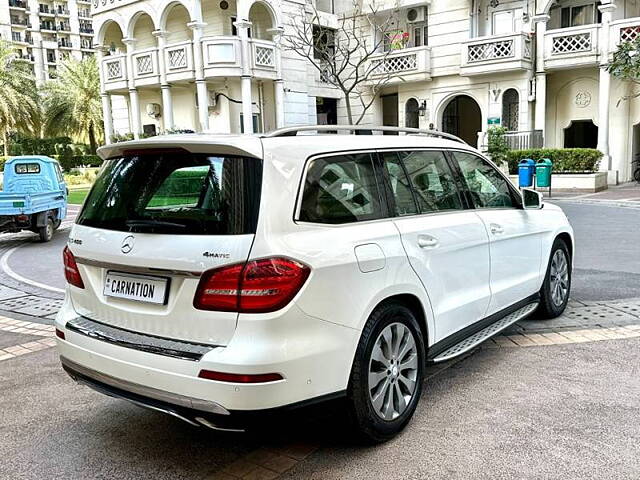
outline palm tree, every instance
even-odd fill
[[[9,42],[0,40],[0,130],[4,145],[4,155],[8,155],[9,132],[14,130],[21,131],[30,131],[38,126],[34,124],[38,117],[38,95],[34,76],[27,63],[17,56],[14,48]]]
[[[97,143],[103,136],[99,72],[95,57],[91,56],[80,61],[73,59],[66,60],[60,67],[58,77],[48,82],[43,88],[45,119],[44,131],[49,135],[69,135],[80,141],[89,141],[91,152],[95,153]]]

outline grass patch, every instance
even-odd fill
[[[78,205],[82,204],[87,195],[89,191],[89,189],[83,189],[79,190],[72,190],[70,191],[68,196],[67,201],[69,204],[74,204]]]

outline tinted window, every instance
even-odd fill
[[[413,151],[411,152],[399,152],[400,157],[409,176],[415,192],[419,208],[422,213],[430,213],[439,211],[461,209],[463,208],[457,187],[454,178],[443,153],[436,151]]]
[[[22,164],[15,164],[15,174],[36,174],[40,173],[40,165],[36,163],[26,163]]]
[[[476,208],[489,208],[514,207],[512,193],[507,180],[491,165],[483,159],[473,154],[457,152],[453,152],[454,157],[457,161],[459,165],[475,204]]]
[[[418,213],[418,211],[405,170],[396,152],[390,152],[383,155],[384,161],[389,177],[390,185],[394,197],[395,203],[396,214],[400,216],[409,215]]]
[[[310,163],[304,185],[301,209],[299,219],[308,222],[337,224],[382,218],[382,203],[371,156],[367,154],[356,154],[354,155],[344,155],[315,159]]]
[[[254,233],[258,216],[262,171],[262,162],[256,159],[182,153],[134,156],[113,159],[106,162],[88,196],[77,221],[78,224],[105,229],[124,231],[200,235],[222,235]]]

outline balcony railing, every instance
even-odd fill
[[[10,21],[11,25],[16,26],[30,26],[28,19],[24,18],[15,17],[11,17]]]
[[[504,137],[509,149],[514,150],[524,150],[536,148],[543,148],[544,140],[542,130],[534,130],[532,131],[511,131],[505,132]],[[483,151],[487,151],[488,147],[488,137],[487,132],[479,132],[478,148]]]
[[[178,43],[167,45],[164,52],[167,75],[172,79],[185,79],[190,78],[193,74],[193,70],[194,66],[193,59],[192,45],[191,41],[184,41]]]
[[[543,148],[543,134],[542,130],[534,130],[532,131],[510,131],[505,133],[504,137],[510,149],[515,150],[523,150],[535,148]]]
[[[566,28],[547,31],[545,35],[544,48],[545,67],[550,68],[563,68],[571,66],[596,64],[598,59],[598,49],[599,29],[602,27],[598,24]]]
[[[110,82],[114,82],[126,80],[126,55],[116,55],[114,56],[108,56],[104,58],[102,62],[103,76],[105,83]]]
[[[269,41],[253,39],[251,42],[252,46],[253,68],[275,70],[276,65],[275,60],[276,53],[275,50],[275,44]]]
[[[150,76],[158,73],[157,47],[134,52],[133,57],[134,73],[136,78]]]
[[[532,41],[529,35],[522,33],[517,33],[508,35],[477,37],[463,42],[461,56],[461,75],[483,74],[498,71],[522,70],[531,67],[532,53]]]
[[[404,75],[415,73],[430,76],[430,48],[426,46],[414,47],[401,49],[376,55],[371,57],[373,77],[386,75],[403,74],[403,79],[408,80]]]
[[[640,17],[632,18],[620,20],[611,23],[610,39],[611,41],[611,50],[614,51],[618,44],[634,40],[640,36]]]

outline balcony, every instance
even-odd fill
[[[21,0],[9,0],[8,4],[10,9],[25,10],[26,12],[27,7],[27,3]]]
[[[72,48],[72,46],[71,42],[67,39],[59,39],[58,42],[58,47],[60,48],[64,48],[68,49]]]
[[[209,78],[213,77],[240,76],[242,72],[241,65],[241,45],[240,38],[235,36],[212,36],[203,38],[202,42],[203,46],[204,68],[205,77]]]
[[[545,69],[556,69],[571,68],[596,65],[598,61],[598,44],[600,25],[598,24],[550,30],[545,33],[544,44],[544,59]]]
[[[264,40],[251,39],[252,65],[254,76],[261,78],[274,79],[277,77],[276,66],[276,56],[275,45],[273,42]]]
[[[610,35],[611,45],[610,50],[614,51],[619,43],[635,40],[640,34],[640,17],[636,17],[617,21],[611,23],[611,30]]]
[[[529,70],[532,66],[532,41],[528,34],[521,33],[507,35],[479,37],[465,41],[462,45],[460,75],[478,75],[501,72]]]
[[[192,46],[191,41],[184,41],[178,43],[167,45],[164,52],[167,77],[167,81],[191,80],[194,76],[194,64]]]
[[[404,82],[409,82],[430,80],[431,76],[431,49],[427,46],[417,47],[405,48],[375,55],[371,57],[372,67],[372,80],[374,81],[388,75],[390,76],[389,84]]]
[[[102,59],[102,76],[105,90],[110,91],[119,89],[123,89],[127,87],[126,55],[122,54],[118,55],[111,55]]]
[[[27,28],[31,26],[27,18],[12,17],[11,16],[10,21],[11,26],[19,28]]]
[[[136,86],[152,85],[159,83],[159,76],[158,53],[157,48],[151,48],[134,52],[132,56],[133,63],[134,77]]]

